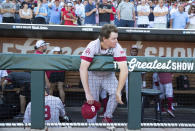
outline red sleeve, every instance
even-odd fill
[[[72,11],[73,16],[77,16],[74,14],[76,13]]]
[[[84,56],[80,56],[80,58],[89,62],[92,62],[93,58]]]
[[[116,13],[116,9],[112,6],[112,10],[115,14]]]
[[[114,60],[119,62],[128,60],[126,58],[126,56],[121,56],[123,57],[114,57]]]

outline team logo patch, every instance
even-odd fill
[[[121,54],[124,54],[126,52],[124,51],[120,51]]]
[[[95,106],[91,106],[92,113],[93,112],[95,112]]]
[[[90,53],[90,48],[87,48],[85,52],[88,56]]]

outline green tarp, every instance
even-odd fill
[[[77,71],[79,70],[80,62],[81,61],[80,56],[66,55],[50,55],[28,54],[0,54],[0,69],[21,70],[70,70]],[[195,71],[195,59],[193,58],[188,58],[156,57],[148,57],[138,56],[134,57],[132,56],[128,56],[127,58],[127,62],[129,70],[129,71],[150,72],[183,72],[194,73]],[[113,57],[109,56],[95,56],[89,70],[100,71],[118,71],[116,62],[113,61]]]

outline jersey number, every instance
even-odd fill
[[[49,120],[51,118],[50,107],[51,106],[46,105],[45,108],[45,120]]]

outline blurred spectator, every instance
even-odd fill
[[[118,3],[121,3],[119,1],[121,0],[112,0],[113,5],[116,10],[118,6]]]
[[[177,3],[173,4],[171,10],[170,11],[170,15],[171,15],[176,12],[178,11],[177,4],[175,4]]]
[[[61,24],[64,25],[64,16],[63,16],[65,12],[67,9],[67,5],[68,4],[64,3],[64,6],[60,6],[62,7],[61,12]]]
[[[50,93],[50,95],[53,95],[53,91],[56,86],[57,86],[59,94],[60,94],[60,97],[63,104],[65,104],[65,95],[63,85],[64,85],[65,77],[65,71],[50,71],[51,74],[50,75],[49,80],[51,84]],[[56,47],[52,50],[53,54],[62,54],[62,51],[60,47]]]
[[[49,7],[49,5],[54,5],[55,4],[55,0],[48,0],[48,8],[47,12],[48,10],[47,21],[49,25],[50,23],[49,24],[50,21],[52,8]],[[61,0],[57,0],[59,1],[60,1]],[[59,2],[59,3],[60,3],[61,2]],[[60,11],[61,13],[61,10]]]
[[[110,15],[110,24],[113,24],[114,25],[115,16],[116,14],[116,10],[114,6],[113,5],[112,0],[108,0],[108,4],[110,4],[112,8],[112,13]]]
[[[12,1],[14,4],[16,8],[15,13],[15,18],[14,16],[15,19],[15,23],[20,23],[20,19],[19,12],[21,5],[21,3],[17,0],[12,0]]]
[[[28,7],[28,3],[27,2],[23,2],[22,5],[21,10],[20,8],[19,13],[21,20],[20,21],[21,23],[25,23],[30,24],[31,22],[32,16],[33,16],[31,8]]]
[[[174,13],[171,15],[170,24],[170,28],[177,29],[186,29],[188,27],[189,23],[189,18],[187,13],[185,12],[184,11],[184,7],[183,5],[179,5],[178,7],[178,11]]]
[[[110,14],[112,13],[112,9],[111,5],[109,5],[107,1],[109,0],[102,0],[102,4],[99,5],[99,25],[102,26],[105,24],[110,24]]]
[[[85,25],[96,25],[96,18],[95,17],[97,9],[95,5],[93,4],[93,0],[88,0],[88,3],[85,7]]]
[[[189,10],[188,16],[189,14],[190,23],[188,27],[188,29],[195,29],[195,5],[192,5]]]
[[[85,8],[83,4],[82,5],[82,0],[77,0],[77,4],[75,6],[75,13],[77,17],[77,25],[84,25],[85,15]]]
[[[159,0],[159,5],[158,5],[155,7],[153,12],[155,17],[154,18],[154,28],[166,28],[167,26],[167,16],[166,16],[168,13],[168,8],[164,6],[163,0]]]
[[[55,0],[54,4],[50,3],[49,6],[50,9],[51,7],[51,14],[49,24],[60,24],[61,20],[60,21],[61,10],[61,6],[60,8],[59,3],[60,5],[59,0]]]
[[[124,0],[124,2],[122,1],[119,5],[117,9],[117,13],[119,22],[119,26],[122,27],[134,27],[135,19],[135,9],[133,4],[128,1],[130,0]]]
[[[49,24],[50,16],[51,14],[49,12],[48,1],[46,0],[42,0],[42,6],[46,8],[47,12],[46,20],[46,24]]]
[[[83,4],[85,7],[88,3],[88,0],[84,0]]]
[[[154,7],[158,6],[158,0],[154,0]]]
[[[20,101],[20,113],[15,117],[18,118],[23,118],[24,114],[27,101],[28,100],[30,100],[30,86],[31,74],[28,72],[12,72],[10,73],[9,73],[7,78],[6,79],[3,84],[3,85],[5,89],[7,85],[13,85],[14,88],[20,88],[20,93],[19,97]]]
[[[95,18],[96,24],[98,27],[99,23],[99,3],[95,3],[97,4],[95,5],[97,10],[96,9]]]
[[[193,3],[192,0],[189,0],[186,6],[184,6],[185,8],[185,12],[187,12],[188,13],[190,8]]]
[[[42,0],[38,0],[38,4],[37,7],[34,8],[35,19],[34,22],[36,24],[46,24],[47,8],[46,10],[45,6],[42,5]]]
[[[77,3],[77,0],[71,0],[73,5],[73,7],[74,9]]]
[[[64,7],[65,5],[65,0],[60,0],[60,7]]]
[[[72,10],[71,12],[72,6],[71,2],[70,4],[69,2],[67,5],[67,10],[65,10],[63,15],[64,21],[65,19],[64,25],[76,25],[72,22],[76,21],[76,17],[74,12]]]
[[[141,0],[141,5],[138,5],[137,9],[138,15],[138,19],[137,23],[138,27],[143,28],[147,28],[149,24],[149,16],[148,18],[150,11],[150,7],[146,4],[145,0]]]
[[[1,11],[3,18],[2,19],[3,23],[15,23],[15,19],[14,19],[16,8],[15,4],[10,1],[11,0],[7,0],[1,4]]]
[[[147,2],[149,3],[150,9],[150,13],[148,17],[149,17],[149,28],[153,28],[154,22],[154,13],[153,15],[154,6],[152,1]]]
[[[2,23],[2,16],[1,11],[2,5],[1,7],[2,1],[0,1],[0,23]]]
[[[29,0],[24,0],[23,2],[29,3],[28,4],[28,8],[31,8],[33,10],[34,7],[32,7],[36,4],[37,6],[37,3],[34,2],[34,3]]]

